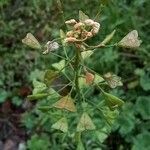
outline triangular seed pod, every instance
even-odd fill
[[[62,118],[52,125],[52,128],[59,130],[61,130],[63,132],[67,132],[68,130],[68,126],[67,119],[64,117]]]
[[[36,49],[40,49],[41,47],[41,46],[38,41],[31,33],[27,33],[26,37],[23,39],[22,38],[22,43],[26,44],[27,45],[32,48]]]
[[[73,100],[70,96],[66,95],[68,96],[63,97],[58,101],[56,103],[55,102],[53,106],[57,108],[64,109],[65,109],[72,112],[76,112],[76,108],[74,102],[73,104]]]
[[[87,130],[94,130],[95,128],[95,126],[90,117],[86,112],[84,112],[81,117],[79,122],[77,126],[77,132],[81,132]]]

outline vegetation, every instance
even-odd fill
[[[94,74],[89,68],[101,75],[108,76],[110,71],[122,78],[123,86],[112,89],[109,93],[122,98],[125,102],[115,123],[111,124],[118,112],[106,109],[104,114],[107,114],[107,123],[95,106],[91,107],[93,103],[101,108],[102,103],[102,98],[97,87],[91,89],[87,96],[92,103],[90,106],[83,102],[82,107],[87,110],[91,117],[94,115],[94,123],[99,130],[85,132],[82,138],[82,142],[78,141],[78,149],[83,149],[83,144],[86,149],[123,149],[144,150],[148,149],[150,136],[149,129],[150,104],[149,100],[150,80],[150,72],[149,35],[149,10],[150,6],[147,0],[119,1],[104,1],[96,0],[92,1],[86,0],[82,1],[76,0],[64,1],[61,3],[58,1],[39,0],[23,1],[18,0],[14,1],[8,0],[2,0],[0,4],[1,13],[0,18],[0,64],[1,62],[0,73],[1,76],[0,81],[0,101],[1,105],[0,124],[1,129],[0,140],[4,141],[14,134],[27,142],[26,147],[33,150],[61,149],[76,149],[76,142],[80,139],[78,134],[73,134],[63,133],[51,128],[51,124],[55,129],[58,124],[53,124],[60,119],[61,111],[48,111],[48,106],[57,100],[59,95],[66,95],[72,86],[69,85],[62,91],[50,97],[51,101],[45,99],[31,102],[27,100],[27,95],[31,95],[31,88],[37,94],[43,87],[42,93],[46,85],[41,85],[46,68],[48,74],[52,68],[51,63],[56,70],[61,67],[59,61],[63,63],[60,58],[50,54],[46,55],[41,55],[42,50],[32,50],[21,43],[21,39],[30,31],[36,38],[43,43],[59,37],[60,32],[59,29],[66,31],[64,20],[69,20],[71,17],[78,21],[78,11],[81,10],[91,18],[96,18],[96,22],[100,22],[101,26],[99,33],[87,42],[91,45],[101,42],[111,31],[116,30],[116,34],[113,37],[110,44],[119,42],[127,33],[133,30],[137,30],[142,41],[142,45],[137,49],[131,49],[115,47],[110,46],[102,49],[97,49],[95,54],[94,52],[91,57],[85,59],[88,73],[92,73],[90,77]],[[68,123],[73,123],[69,129],[76,130],[76,124],[74,119],[76,115],[72,113]],[[52,85],[67,84],[67,80],[61,78]],[[67,47],[68,56],[73,56],[73,47]],[[63,49],[61,46],[57,52],[58,55],[64,57]],[[26,132],[23,137],[17,133],[14,127],[21,133]],[[61,87],[55,87],[56,89],[50,92],[59,91]],[[57,76],[57,71],[53,72],[54,76],[52,78]],[[103,85],[107,92],[109,86]],[[36,98],[32,96],[28,96],[32,100]],[[61,17],[63,12],[65,18]],[[80,81],[81,87],[84,83]],[[93,115],[93,108],[96,109]],[[81,110],[78,121],[82,113]],[[97,10],[101,12],[98,15]],[[66,73],[70,75],[68,70]],[[63,7],[64,12],[61,11]],[[31,86],[33,81],[33,88]],[[47,80],[48,82],[53,80]]]

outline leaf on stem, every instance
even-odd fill
[[[46,93],[40,93],[38,94],[29,95],[26,97],[30,100],[36,100],[44,98],[48,96],[48,94]]]
[[[106,36],[106,38],[100,43],[104,45],[105,45],[110,42],[112,38],[113,38],[116,31],[117,30],[113,30],[110,34]]]
[[[53,106],[60,109],[65,109],[72,112],[76,112],[76,108],[72,98],[68,95],[64,97],[63,97],[58,101],[56,103],[55,102]]]
[[[59,71],[61,70],[63,71],[65,69],[62,68],[65,68],[65,60],[61,60],[60,62],[52,64],[53,67]],[[63,70],[62,70],[62,69],[63,69]]]
[[[63,46],[65,46],[65,44],[64,40],[66,37],[66,35],[62,29],[60,29],[60,35],[61,41]]]
[[[23,39],[22,38],[22,43],[26,44],[27,45],[32,48],[37,49],[41,49],[41,46],[38,41],[31,33],[27,33],[26,37]]]
[[[46,84],[38,81],[37,80],[33,80],[33,85],[34,89],[33,90],[33,94],[37,94],[42,92],[46,90],[47,88]]]
[[[103,92],[106,104],[107,104],[110,109],[114,109],[118,107],[123,105],[124,103],[124,101],[117,97],[111,94],[104,92]]]
[[[68,130],[68,126],[67,119],[64,117],[62,118],[52,125],[52,128],[59,130],[61,130],[63,132],[67,132]]]
[[[44,77],[44,83],[48,86],[50,86],[53,81],[58,77],[58,71],[50,70],[46,70]]]
[[[77,126],[77,132],[81,132],[87,130],[94,130],[96,128],[89,115],[85,112],[84,112],[81,117],[79,122]]]
[[[94,81],[94,83],[98,84],[99,83],[105,80],[100,76],[101,75],[95,74]]]
[[[85,59],[89,57],[93,54],[93,51],[91,50],[87,50],[89,51],[85,51],[81,52],[81,55],[83,59]]]
[[[104,107],[106,108],[102,110],[103,114],[104,115],[107,122],[108,123],[111,125],[112,125],[119,114],[118,110],[113,110],[113,111],[108,108],[108,107]]]

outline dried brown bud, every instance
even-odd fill
[[[94,80],[94,75],[92,73],[88,72],[86,72],[85,78],[86,80],[87,85],[88,84],[92,84]]]
[[[90,32],[87,32],[86,36],[89,38],[93,36],[94,35]]]

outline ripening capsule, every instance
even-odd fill
[[[91,73],[86,71],[85,80],[86,78],[86,83],[88,84],[92,84],[94,80],[94,75]]]

